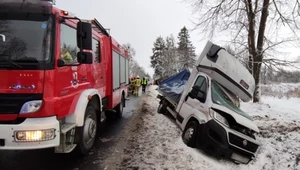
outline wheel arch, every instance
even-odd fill
[[[121,99],[123,95],[124,99],[123,103],[124,101],[123,106],[124,108],[126,105],[126,101],[125,103],[126,99],[126,94],[125,90],[122,90],[121,95]]]
[[[97,89],[86,89],[88,90],[84,90],[80,95],[76,104],[74,113],[66,117],[66,123],[75,123],[77,127],[79,127],[83,126],[85,113],[86,109],[88,105],[92,105],[100,114],[102,110],[102,98]],[[97,116],[99,116],[98,113]]]
[[[199,120],[197,119],[193,116],[189,118],[185,126],[189,124],[190,122],[194,121],[198,123],[199,125]]]
[[[204,117],[200,116],[196,116],[194,114],[190,115],[190,116],[187,120],[186,122],[183,122],[182,127],[183,131],[188,124],[189,123],[192,121],[196,121],[198,124],[202,124],[206,122],[206,119]]]
[[[121,95],[124,95],[125,98],[126,93],[125,95],[125,90],[122,90]]]

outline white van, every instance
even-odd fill
[[[255,85],[253,77],[245,67],[240,62],[221,47],[208,41],[196,63],[196,67],[191,70],[185,70],[162,81],[159,85],[158,91],[161,93],[157,96],[160,100],[160,104],[158,108],[158,113],[164,113],[168,112],[176,118],[176,121],[183,131],[182,136],[184,143],[191,147],[198,147],[216,156],[221,156],[232,159],[237,162],[246,164],[255,158],[260,144],[255,138],[255,133],[260,132],[257,126],[252,120],[252,118],[239,108],[239,99],[245,102],[250,101],[253,96]]]

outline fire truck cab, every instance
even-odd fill
[[[110,35],[96,19],[86,21],[70,15],[69,12],[56,8],[49,1],[27,0],[17,0],[13,1],[3,0],[0,4],[0,122],[0,150],[26,150],[48,148],[55,148],[55,153],[68,153],[76,150],[85,155],[93,147],[99,123],[103,122],[105,118],[122,117],[122,113],[125,106],[125,96],[127,96],[127,87],[129,79],[129,61],[128,52],[116,41]]]

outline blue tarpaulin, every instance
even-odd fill
[[[186,69],[172,76],[167,78],[160,82],[159,86],[159,90],[163,93],[163,95],[167,97],[175,103],[178,103],[184,90],[186,84],[188,80],[190,75],[190,71]]]

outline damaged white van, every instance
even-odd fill
[[[244,66],[235,58],[231,55],[223,48],[208,41],[196,63],[196,67],[191,70],[185,70],[162,81],[159,85],[158,90],[161,93],[157,96],[160,100],[160,104],[158,108],[158,113],[164,113],[168,112],[176,118],[176,121],[183,131],[182,136],[184,143],[191,147],[197,147],[213,155],[225,157],[233,160],[236,162],[247,164],[256,156],[260,144],[255,138],[255,133],[260,132],[257,126],[252,120],[252,118],[239,108],[239,99],[245,102],[250,101],[253,96],[255,85],[254,78]]]

